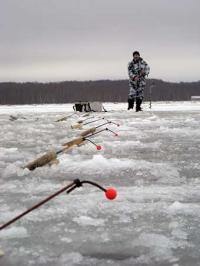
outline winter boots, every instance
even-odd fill
[[[136,98],[136,112],[141,111],[142,111],[141,107],[142,101],[142,99],[138,98]]]
[[[136,98],[136,112],[142,111],[141,105],[142,103],[142,99],[138,98]],[[133,109],[134,105],[134,98],[128,98],[128,110]]]

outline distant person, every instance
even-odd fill
[[[138,51],[134,51],[133,54],[133,59],[128,65],[129,84],[130,92],[129,90],[128,101],[128,110],[133,109],[134,105],[134,102],[136,102],[136,112],[141,111],[142,111],[141,106],[144,96],[144,90],[146,83],[146,76],[148,76],[150,69],[147,63],[140,57],[140,53]]]

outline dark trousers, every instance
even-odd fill
[[[128,110],[131,109],[133,109],[134,105],[134,98],[128,98]]]
[[[142,111],[141,107],[142,101],[142,99],[138,97],[136,97],[136,112],[141,111]],[[131,109],[133,109],[134,105],[134,98],[129,98],[128,101],[128,110]]]
[[[136,97],[136,112],[141,111],[142,111],[141,107],[142,101],[142,99],[138,97],[137,99]]]

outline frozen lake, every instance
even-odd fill
[[[60,163],[51,167],[47,166],[30,171],[21,169],[27,163],[51,149],[60,147],[61,144],[78,136],[82,130],[73,130],[70,126],[78,121],[78,116],[73,116],[62,122],[54,122],[59,118],[72,114],[72,104],[49,105],[0,106],[0,224],[4,223],[70,182],[76,178],[85,179],[97,182],[105,187],[113,186],[118,190],[118,198],[113,201],[106,200],[102,192],[91,186],[86,185],[82,188],[77,189],[69,195],[63,193],[45,205],[29,214],[0,232],[0,247],[5,254],[0,260],[0,266],[19,266],[40,265],[57,266],[84,265],[113,266],[152,265],[193,266],[200,265],[200,153],[200,102],[154,102],[151,110],[146,102],[143,112],[127,111],[127,104],[123,103],[113,104],[108,102],[104,105],[108,112],[90,114],[95,117],[104,117],[120,124],[120,128],[113,125],[108,127],[118,133],[120,137],[116,137],[108,132],[103,132],[91,139],[104,148],[98,152],[90,142],[58,156]],[[101,123],[101,121],[84,127],[83,130]],[[18,119],[12,120],[13,115]]]

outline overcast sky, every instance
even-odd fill
[[[169,81],[195,81],[200,80],[200,0],[71,0],[0,0],[0,81],[49,81],[72,80],[119,79],[127,79],[127,64],[132,58],[133,50],[139,50],[142,56],[149,64],[151,68],[150,78],[157,78]]]

